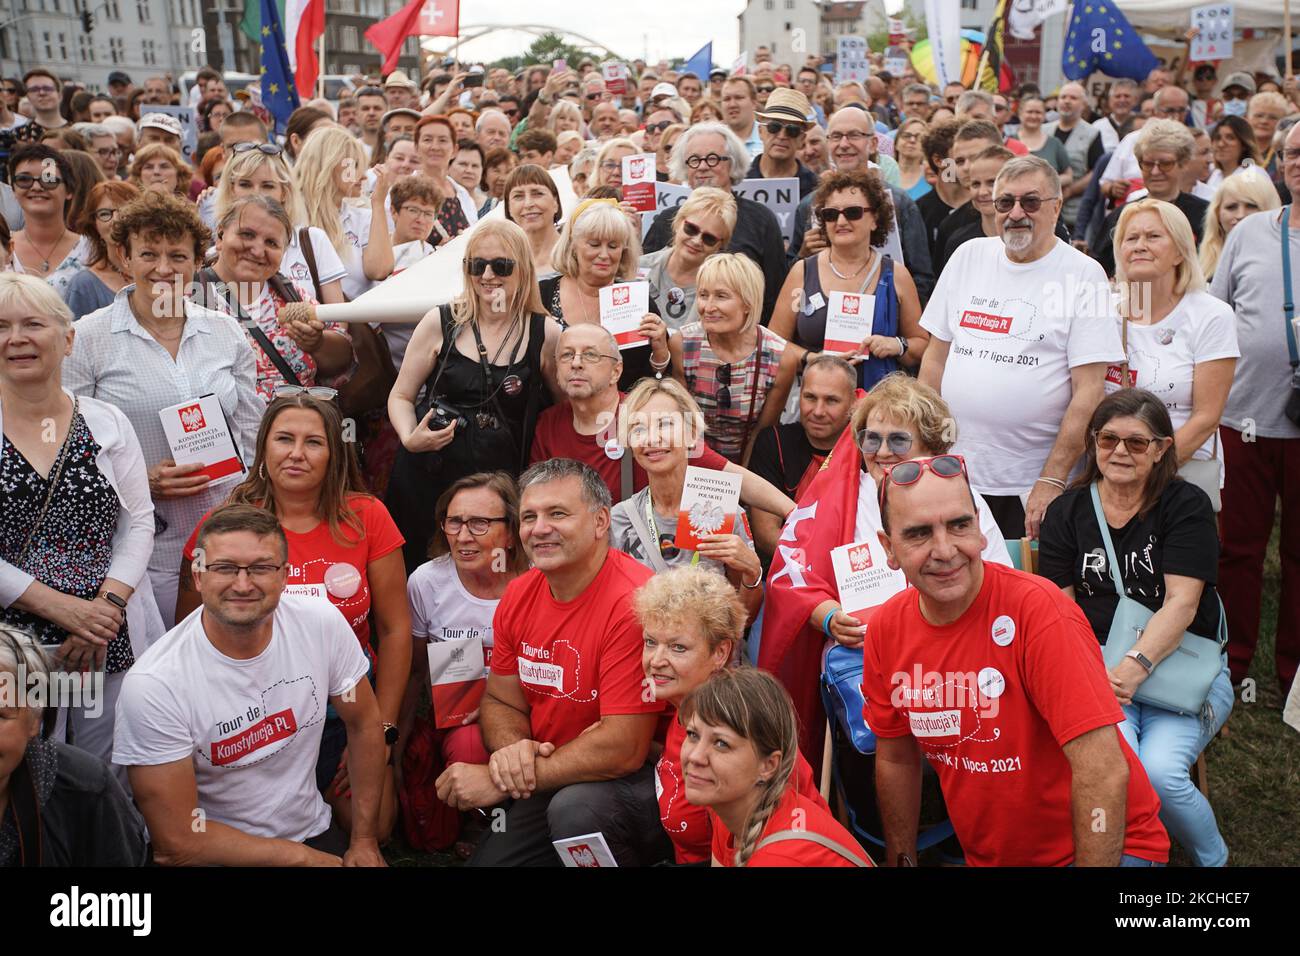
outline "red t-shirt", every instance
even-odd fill
[[[573,413],[569,403],[565,402],[548,408],[539,415],[530,452],[530,464],[557,458],[567,458],[583,462],[598,473],[610,489],[612,500],[616,503],[622,500],[621,458],[611,458],[605,451],[607,441],[618,437],[617,419],[612,420],[606,429],[594,436],[578,434],[573,425]],[[701,441],[691,453],[690,464],[712,470],[723,470],[728,461]],[[633,461],[633,491],[639,491],[648,484],[648,479],[643,469]],[[631,454],[623,449],[619,449],[625,454]]]
[[[1167,862],[1169,839],[1158,819],[1159,802],[1142,766],[1117,729],[1124,716],[1107,679],[1098,644],[1080,608],[1049,581],[985,561],[983,587],[971,607],[954,623],[940,627],[929,624],[919,610],[919,593],[911,587],[888,600],[870,620],[864,648],[865,717],[878,737],[914,736],[938,775],[951,820],[971,866],[1064,866],[1074,861],[1070,766],[1061,747],[1088,731],[1111,725],[1130,768],[1124,852],[1154,862]]]
[[[764,827],[758,843],[769,836],[786,830],[800,830],[818,834],[834,841],[870,866],[874,864],[847,829],[834,818],[825,802],[815,790],[809,795],[789,786]],[[853,867],[852,863],[834,851],[807,839],[788,839],[755,851],[746,863],[746,867]],[[721,866],[734,866],[735,839],[717,815],[710,810],[709,815],[713,828],[711,853]]]
[[[324,589],[329,599],[344,615],[365,651],[369,650],[370,628],[368,619],[371,603],[367,572],[367,564],[403,547],[404,539],[383,503],[370,495],[352,494],[347,501],[364,528],[364,535],[357,543],[342,544],[333,537],[328,523],[323,521],[309,532],[301,533],[286,530],[289,563],[286,593]],[[193,560],[198,530],[207,518],[205,514],[186,543],[184,553],[186,562]],[[355,532],[344,524],[342,534],[350,541]]]
[[[552,596],[546,577],[537,569],[530,570],[509,584],[495,612],[492,673],[519,678],[529,707],[532,739],[563,746],[604,716],[660,713],[665,706],[646,693],[642,662],[643,633],[631,606],[632,594],[653,575],[651,571],[622,552],[610,548],[600,572],[577,599],[561,603]]]
[[[691,804],[686,798],[680,756],[681,745],[685,737],[685,730],[673,715],[667,732],[662,755],[656,766],[656,793],[663,827],[674,845],[676,863],[683,864],[709,862],[713,838],[712,816],[708,807]],[[810,799],[821,800],[811,769],[804,757],[798,754],[793,776],[793,788]]]

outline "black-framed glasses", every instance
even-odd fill
[[[49,94],[53,94],[58,92],[58,88],[54,86],[49,86],[42,85],[38,86],[28,86],[26,91],[28,95],[34,94],[38,95]]]
[[[95,211],[95,217],[97,221],[104,223],[112,221],[117,214],[118,210],[114,208],[102,208]]]
[[[848,131],[839,131],[828,134],[827,138],[830,143],[837,144],[847,139],[852,142],[864,140],[876,134],[858,130],[850,130]]]
[[[1026,214],[1032,215],[1038,212],[1044,202],[1049,201],[1033,194],[1022,196],[1004,194],[994,198],[993,205],[996,211],[1000,213],[1009,213],[1014,209],[1017,203]]]
[[[24,192],[29,190],[39,183],[43,189],[52,190],[56,189],[64,184],[64,179],[60,177],[43,175],[35,176],[25,173],[20,173],[13,176],[12,185],[15,190]]]
[[[617,361],[619,357],[603,353],[591,348],[578,351],[570,348],[558,353],[557,360],[560,364],[571,365],[576,358],[580,358],[583,365],[592,366],[605,359]]]
[[[512,259],[502,257],[490,258],[473,257],[465,260],[470,275],[474,277],[482,277],[490,266],[494,276],[500,278],[509,277],[513,272],[517,262]]]
[[[943,455],[926,458],[910,459],[885,468],[883,477],[879,486],[879,501],[883,512],[887,486],[891,484],[905,486],[916,483],[927,469],[942,478],[953,478],[966,473],[966,465],[963,457],[959,455]]]
[[[474,537],[480,537],[486,534],[494,523],[508,521],[505,516],[492,517],[482,516],[472,516],[467,518],[448,516],[443,521],[441,526],[446,535],[453,536],[459,534],[466,526]]]
[[[660,121],[662,122],[648,124],[644,127],[646,132],[651,133],[661,133],[671,125],[672,125],[672,121]]]
[[[120,148],[115,146],[110,148],[96,148],[95,153],[102,158],[108,158],[118,156],[120,153]]]
[[[233,144],[230,148],[232,154],[240,154],[256,150],[268,156],[277,157],[282,155],[283,149],[278,145],[270,143],[260,142],[242,142]]]
[[[684,220],[682,226],[684,235],[690,238],[699,238],[704,245],[711,247],[715,247],[721,243],[721,237],[717,236],[702,229],[688,220]]]
[[[715,153],[710,153],[703,156],[690,156],[685,160],[685,164],[688,168],[698,169],[702,164],[708,168],[714,168],[724,161],[730,162],[730,156],[722,155]]]
[[[858,205],[846,207],[842,209],[834,207],[825,207],[818,212],[818,217],[824,222],[834,224],[842,215],[847,221],[854,222],[861,220],[867,211],[866,207]]]
[[[868,429],[861,429],[856,434],[857,443],[861,451],[867,454],[878,454],[882,445],[886,445],[891,453],[901,456],[910,451],[914,442],[914,436],[908,432],[890,432],[887,436]]]
[[[784,132],[787,137],[791,139],[796,139],[801,136],[806,132],[806,127],[798,124],[784,124],[778,121],[770,121],[765,124],[765,128],[769,135],[775,136]]]
[[[245,566],[227,562],[216,562],[207,564],[201,568],[202,573],[209,574],[219,579],[230,580],[236,579],[241,572],[246,572],[251,580],[266,580],[277,574],[285,565],[281,564],[255,564]]]
[[[1129,454],[1134,456],[1144,454],[1152,443],[1162,441],[1158,438],[1150,438],[1143,436],[1121,436],[1109,431],[1093,431],[1092,436],[1098,449],[1109,452],[1114,451],[1121,441],[1123,442]]]
[[[273,390],[273,398],[279,398],[292,397],[298,395],[305,394],[313,398],[326,401],[331,401],[337,398],[339,393],[336,389],[325,386],[304,386],[285,383],[278,386]]]

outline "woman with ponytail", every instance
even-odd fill
[[[692,804],[708,807],[712,830],[712,854],[714,866],[755,867],[849,867],[874,865],[849,832],[835,820],[824,800],[817,794],[804,794],[791,782],[802,759],[798,751],[796,714],[789,695],[775,678],[759,669],[744,667],[719,671],[682,701],[677,719],[686,730],[680,753],[686,796]]]

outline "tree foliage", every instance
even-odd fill
[[[503,68],[512,72],[524,66],[538,64],[549,66],[557,59],[565,59],[571,68],[576,68],[583,58],[600,59],[598,55],[566,41],[562,35],[554,32],[548,32],[536,38],[524,54],[501,58],[492,64],[493,68]]]

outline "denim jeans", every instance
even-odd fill
[[[1161,802],[1160,819],[1173,839],[1189,853],[1195,866],[1225,866],[1229,851],[1219,832],[1211,805],[1191,781],[1190,770],[1205,747],[1227,720],[1233,706],[1233,696],[1228,667],[1226,663],[1210,688],[1208,702],[1211,712],[1205,721],[1198,715],[1182,715],[1150,705],[1136,702],[1122,707],[1126,719],[1119,728],[1140,760]]]

